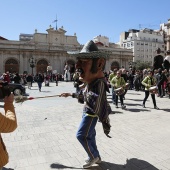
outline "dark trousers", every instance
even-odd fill
[[[145,97],[143,101],[144,106],[145,104],[145,103],[147,100],[149,96],[149,91],[145,91]],[[155,94],[151,94],[151,96],[154,106],[156,106]]]
[[[140,87],[140,85],[141,84],[138,83],[134,84],[136,92],[137,91],[139,91]]]
[[[39,90],[41,90],[42,84],[42,82],[37,82]]]
[[[123,104],[124,106],[123,99],[123,94],[121,95],[119,95],[120,101],[122,106]],[[115,104],[117,107],[118,103],[118,95],[116,95],[115,100]]]
[[[158,84],[158,92],[159,96],[164,96],[165,94],[165,90],[164,92],[163,85],[162,84]]]
[[[127,92],[127,89],[125,89],[125,92],[123,94],[123,98],[124,98]]]
[[[129,90],[132,90],[134,86],[133,81],[129,81],[129,86],[130,84]]]

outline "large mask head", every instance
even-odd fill
[[[91,40],[84,45],[82,50],[78,53],[68,53],[75,56],[77,60],[76,67],[76,72],[77,70],[80,74],[80,77],[86,70],[85,65],[87,66],[91,66],[90,71],[93,74],[97,73],[100,69],[100,71],[104,71],[105,66],[106,58],[107,57],[109,56],[109,52],[104,51],[100,51],[95,43]]]

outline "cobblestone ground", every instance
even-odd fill
[[[79,104],[76,99],[68,98],[52,97],[54,98],[36,99],[31,101],[27,101],[22,104],[15,104],[18,121],[18,127],[16,131],[12,133],[2,135],[6,144],[9,153],[10,159],[9,163],[4,168],[4,170],[10,169],[19,170],[31,170],[72,169],[82,169],[82,166],[86,157],[86,154],[82,147],[75,137],[76,131],[80,122],[83,105]],[[97,134],[97,142],[98,148],[102,157],[102,163],[98,165],[97,164],[90,168],[94,170],[170,170],[170,100],[168,97],[160,98],[156,97],[157,103],[160,110],[153,109],[152,101],[150,96],[146,104],[146,108],[142,108],[141,104],[144,97],[144,92],[137,92],[129,89],[126,96],[125,103],[128,109],[124,110],[120,108],[116,109],[111,102],[111,92],[108,96],[108,99],[111,105],[113,112],[110,116],[112,128],[110,134],[113,138],[107,138],[103,132],[102,124],[98,123],[96,128]],[[45,87],[43,83],[42,91],[40,93],[35,82],[31,90],[27,89],[27,93],[31,96],[35,97],[59,94],[63,92],[74,92],[75,90],[72,82],[59,82],[59,86],[55,86],[55,83],[50,83],[50,87]],[[0,109],[3,113],[3,108]]]

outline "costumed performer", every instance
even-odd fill
[[[76,66],[76,70],[78,70],[80,78],[87,84],[83,92],[84,93],[64,93],[60,96],[64,97],[72,96],[74,98],[78,98],[79,103],[85,103],[84,106],[82,118],[81,122],[76,135],[77,138],[82,145],[86,152],[88,157],[85,161],[83,168],[90,168],[93,164],[101,162],[100,154],[97,148],[96,141],[96,132],[95,127],[98,120],[102,123],[105,134],[109,137],[110,128],[110,124],[109,115],[111,111],[110,105],[108,104],[106,92],[109,92],[109,90],[103,71],[105,67],[106,57],[108,56],[108,52],[100,52],[97,46],[92,40],[85,44],[83,48],[80,53],[71,54],[77,57],[77,61]]]

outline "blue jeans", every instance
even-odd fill
[[[115,94],[114,87],[112,85],[112,101],[114,104],[115,100],[116,95]]]
[[[42,83],[42,82],[37,82],[39,88],[41,91]]]
[[[76,136],[79,141],[82,145],[86,152],[87,152],[89,159],[93,159],[97,157],[99,157],[99,153],[97,148],[96,141],[95,137],[96,135],[95,127],[97,123],[98,117],[92,117],[87,115],[83,113],[82,120],[78,129]]]

